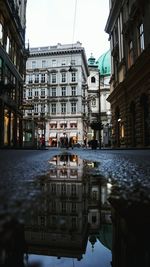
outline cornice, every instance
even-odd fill
[[[35,51],[35,52],[31,50],[30,51],[30,57],[34,57],[37,56],[35,57],[40,56],[38,57],[44,56],[48,56],[59,55],[74,54],[82,53],[83,49],[84,48],[79,48],[75,49],[72,49],[74,50],[68,49],[64,49],[60,50],[62,49],[53,50],[39,51]]]
[[[83,47],[77,48],[65,48],[67,49],[61,48],[63,49],[58,48],[52,49],[47,47],[47,49],[42,51],[42,49],[41,51],[39,46],[39,51],[37,46],[37,48],[31,48],[29,52],[29,58],[38,57],[49,56],[70,55],[77,54],[81,54],[83,62],[85,67],[86,75],[89,76],[89,72],[87,58],[86,59],[85,49]],[[33,50],[35,49],[35,51]]]
[[[108,34],[112,31],[111,30],[114,26],[115,22],[118,17],[119,12],[121,8],[122,4],[123,1],[117,0],[115,0],[111,9],[110,8],[110,12],[106,23],[105,30]]]

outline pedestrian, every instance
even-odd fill
[[[41,140],[41,148],[44,148],[45,146],[45,139],[44,135],[42,135]]]
[[[91,142],[91,146],[93,150],[97,149],[98,143],[96,139],[94,137],[93,140]]]

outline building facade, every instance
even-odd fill
[[[31,48],[30,51],[30,55],[27,61],[26,70],[26,86],[24,92],[24,100],[27,105],[33,105],[35,109],[26,110],[24,113],[24,120],[29,121],[30,118],[36,122],[38,128],[36,138],[38,145],[42,137],[44,137],[46,146],[66,146],[78,143],[83,143],[83,141],[87,131],[87,122],[85,119],[85,115],[87,112],[86,102],[84,101],[87,93],[87,76],[89,75],[88,66],[84,49],[81,44],[78,42],[74,44],[65,44],[67,45],[58,44],[55,46]],[[29,141],[32,137],[29,131],[24,138],[24,142]]]
[[[141,1],[139,0],[123,1],[114,0],[110,2],[110,11],[105,30],[109,35],[111,51],[111,65],[112,67],[111,72],[110,95],[108,99],[111,104],[113,131],[113,147],[142,147],[146,148],[150,146],[150,70],[149,58],[150,52],[150,26],[149,22],[150,6],[150,1]]]
[[[27,0],[16,1],[0,0],[0,147],[15,147],[22,146],[22,117],[23,117],[21,108],[22,104],[23,88],[23,84],[25,72],[25,64],[27,53],[26,55],[27,50],[25,48],[25,37],[26,15],[26,8]]]
[[[110,50],[100,56],[97,61],[96,61],[94,57],[92,56],[88,59],[88,63],[89,69],[90,74],[88,78],[88,95],[87,100],[88,98],[89,115],[89,119],[91,127],[89,129],[88,136],[88,140],[93,140],[91,139],[95,138],[100,141],[102,146],[106,147],[111,145],[111,117],[110,104],[107,100],[108,97],[110,93],[110,84],[109,86],[110,74],[111,67],[110,64]],[[101,124],[101,129],[99,130],[95,130],[93,129],[97,128],[97,122],[100,126]],[[99,140],[101,137],[101,141]]]

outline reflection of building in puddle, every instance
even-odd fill
[[[88,216],[88,220],[90,224],[90,228],[89,235],[90,233],[89,240],[91,242],[92,248],[93,250],[95,242],[98,240],[106,247],[111,250],[112,246],[112,229],[111,218],[110,203],[108,202],[108,198],[110,194],[111,190],[111,184],[109,183],[102,177],[99,179],[101,177],[95,177],[95,176],[90,178],[91,186],[90,195],[91,193],[90,200],[88,203],[88,211],[89,209]]]
[[[53,157],[49,162],[51,165],[57,167],[53,169],[50,169],[49,172],[50,178],[57,178],[57,176],[60,180],[60,178],[73,179],[79,179],[82,177],[83,171],[83,160],[79,159],[76,155],[62,154],[63,155],[58,155]]]
[[[28,246],[28,250],[30,254],[38,254],[55,256],[60,257],[65,257],[81,259],[83,254],[85,254],[88,237],[92,234],[98,236],[101,226],[103,216],[101,216],[101,210],[102,200],[106,199],[104,187],[108,184],[99,176],[89,175],[89,171],[90,165],[86,164],[86,168],[84,168],[84,161],[75,155],[65,155],[67,154],[55,156],[50,162],[51,164],[55,165],[55,169],[50,169],[48,174],[44,177],[41,177],[39,181],[41,188],[41,197],[38,201],[39,208],[34,211],[32,218],[28,218],[25,229],[25,235]],[[107,215],[108,213],[108,204],[107,206]],[[103,213],[105,209],[103,206]]]

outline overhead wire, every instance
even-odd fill
[[[75,0],[74,11],[73,25],[73,29],[72,40],[72,46],[71,51],[72,49],[71,56],[71,62],[70,62],[72,66],[72,60],[73,48],[75,33],[76,21],[77,7],[77,0]]]
[[[77,0],[75,0],[74,13],[73,27],[73,31],[72,40],[72,44],[74,41],[75,32],[76,20],[77,6]]]

